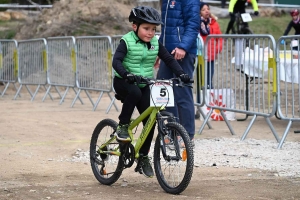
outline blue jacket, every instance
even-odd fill
[[[166,48],[170,52],[177,47],[185,50],[186,52],[196,54],[197,52],[197,36],[199,31],[200,23],[200,0],[163,0],[161,9],[162,13],[162,19],[163,23],[161,31],[160,41]]]

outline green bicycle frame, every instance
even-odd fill
[[[156,116],[159,111],[164,109],[165,107],[166,106],[163,106],[159,107],[149,107],[139,116],[131,122],[128,128],[128,132],[132,142],[133,140],[133,134],[132,130],[142,122],[145,118],[149,116],[149,117],[145,125],[142,130],[140,135],[137,140],[135,145],[134,146],[136,154],[135,153],[135,158],[138,158],[139,156],[139,151],[142,145],[145,141],[149,133],[154,125],[156,120]]]
[[[156,120],[156,116],[159,111],[165,109],[165,105],[160,107],[149,107],[140,115],[135,119],[132,120],[128,128],[128,132],[131,139],[131,142],[133,142],[133,134],[132,130],[142,122],[145,118],[149,116],[149,117],[146,124],[143,128],[140,135],[137,140],[135,145],[134,146],[136,154],[135,153],[135,158],[139,158],[139,153],[138,153],[142,145],[145,141],[154,124]],[[108,145],[114,140],[115,140],[116,136],[114,136],[106,142],[102,144],[98,150],[100,154],[104,154],[121,156],[121,151],[120,153],[119,148],[113,150],[107,151],[103,151],[102,149]]]

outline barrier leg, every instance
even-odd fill
[[[102,97],[104,92],[102,91],[99,96],[96,102],[93,107],[93,111],[95,111]]]
[[[50,85],[47,90],[43,98],[42,97],[42,102],[44,102],[46,98],[46,97],[50,91],[50,90],[52,86]],[[52,98],[52,100],[53,100],[53,99]]]
[[[41,85],[39,84],[34,93],[32,96],[31,101],[33,101],[39,90]]]
[[[80,88],[76,95],[71,105],[71,107],[73,107],[77,99],[77,97],[78,99],[81,91],[81,90]]]
[[[290,128],[292,124],[292,120],[291,119],[288,123],[287,127],[279,144],[277,147],[277,149],[281,149],[284,142],[288,134]]]
[[[9,85],[9,81],[7,84],[3,83],[5,86],[4,91],[3,89],[2,94],[0,91],[1,97],[3,97]]]
[[[235,135],[235,133],[231,125],[226,117],[226,116],[223,110],[220,111],[223,118],[230,131],[232,135]]]
[[[119,111],[117,105],[115,103],[116,98],[115,97],[111,97],[110,93],[108,93],[109,98],[110,96],[111,101],[106,111],[106,114],[108,114],[113,104],[116,109],[116,111]]]
[[[213,110],[212,108],[206,116],[206,118],[205,118],[203,123],[200,128],[198,132],[198,134],[201,134],[203,130],[209,119],[209,118],[211,115],[213,111]]]
[[[251,121],[250,122],[250,123],[244,133],[241,139],[242,140],[244,140],[248,134],[253,124],[257,117],[257,115],[254,115]]]
[[[249,76],[245,74],[244,74],[246,78],[246,89],[245,93],[246,105],[246,109],[248,112],[249,108],[249,86],[250,88],[249,84],[250,80],[249,82]],[[249,115],[247,114],[246,113],[246,117],[242,119],[237,119],[237,121],[243,121],[247,120]]]
[[[203,118],[205,118],[205,112],[204,114],[203,110],[199,109],[199,111]],[[206,123],[209,129],[212,129],[212,127],[210,123],[209,122],[208,120],[207,123]]]
[[[21,90],[23,85],[21,84],[17,90],[16,94],[13,99],[14,100],[16,100],[17,96],[19,96],[19,94]]]
[[[61,98],[59,105],[60,104],[61,106],[62,102],[64,102],[64,100],[69,90],[69,87],[67,87],[62,97]]]
[[[85,92],[91,103],[94,109],[95,105],[92,98],[91,97],[88,91],[89,90],[85,90]]]
[[[277,141],[278,143],[280,141],[279,137],[272,124],[269,117],[265,117],[265,119],[271,130],[273,134]]]

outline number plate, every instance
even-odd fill
[[[170,107],[174,107],[174,96],[173,89],[171,83],[166,81],[167,82],[158,82],[154,84],[149,88],[151,88],[150,105],[152,107],[158,107],[163,106]]]
[[[241,14],[241,15],[243,22],[248,22],[252,21],[252,18],[250,14],[248,13],[245,13]]]

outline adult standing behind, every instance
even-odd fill
[[[254,11],[254,14],[257,16],[259,14],[258,9],[258,5],[256,0],[230,0],[229,6],[229,10],[230,20],[227,27],[226,34],[229,34],[230,31],[233,27],[235,20],[235,14],[238,13],[246,13],[246,10],[247,2],[251,3]],[[249,24],[245,23],[246,26],[249,26],[247,25]]]
[[[197,39],[200,23],[200,17],[199,13],[200,7],[200,0],[161,0],[161,11],[163,24],[161,30],[161,35],[159,40],[174,57],[178,62],[186,74],[193,78],[194,66],[197,50]],[[175,115],[175,117],[179,117],[179,122],[182,124],[189,134],[191,140],[193,140],[195,132],[195,112],[193,94],[192,89],[188,87],[180,88],[175,86],[174,90],[175,102],[175,107],[168,107],[167,110]],[[171,70],[166,65],[163,61],[161,61],[157,76],[158,79],[168,79],[175,76]]]

